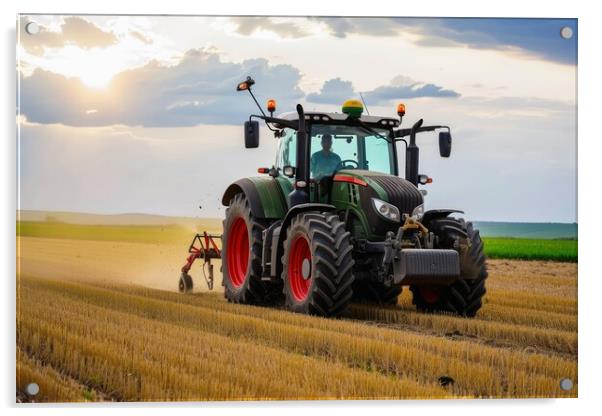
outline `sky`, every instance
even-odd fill
[[[278,140],[263,130],[259,149],[244,149],[242,123],[257,109],[248,95],[235,92],[235,86],[249,74],[257,81],[254,90],[261,104],[269,98],[277,99],[278,111],[291,111],[298,102],[308,110],[339,111],[344,100],[363,96],[372,115],[395,116],[397,103],[406,103],[405,127],[423,117],[425,124],[451,125],[454,145],[450,159],[439,158],[435,133],[419,136],[421,171],[434,179],[427,187],[426,209],[453,208],[465,210],[467,218],[478,220],[546,222],[577,222],[576,109],[577,53],[577,23],[575,19],[544,19],[284,17],[53,16],[35,15],[18,18],[18,57],[19,209],[103,213],[146,213],[179,216],[222,217],[221,194],[233,180],[256,175],[257,168],[273,165]],[[33,35],[24,30],[28,22],[38,23],[39,31]],[[563,27],[571,27],[573,36],[568,40],[559,35]]]

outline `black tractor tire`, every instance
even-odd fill
[[[186,273],[183,272],[180,277],[178,284],[178,288],[180,293],[191,293],[193,290],[193,284],[192,277]]]
[[[355,281],[353,289],[353,301],[360,303],[375,304],[383,306],[392,306],[397,304],[398,298],[402,292],[402,285],[393,285],[387,286],[383,283],[366,280],[361,281]]]
[[[426,312],[445,312],[467,317],[474,317],[482,305],[482,297],[486,294],[485,281],[488,275],[483,243],[478,230],[474,228],[472,223],[459,219],[449,217],[433,220],[427,224],[428,229],[434,232],[438,239],[437,247],[447,249],[457,249],[459,242],[463,239],[469,238],[470,246],[466,251],[460,253],[460,279],[448,286],[423,286],[411,285],[410,289],[413,295],[413,302],[417,309]]]
[[[227,300],[234,303],[251,304],[264,304],[269,294],[265,283],[261,281],[262,269],[262,233],[267,225],[253,216],[247,199],[244,194],[238,193],[232,198],[226,211],[226,216],[223,222],[222,249],[221,254],[223,275],[224,295]]]
[[[353,269],[352,246],[350,242],[350,233],[345,230],[345,225],[336,214],[315,212],[297,214],[288,227],[284,247],[282,279],[286,308],[294,312],[329,317],[340,315],[346,308],[352,297]]]

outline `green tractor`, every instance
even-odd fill
[[[305,112],[300,104],[291,112],[274,117],[275,100],[268,100],[268,116],[261,107],[250,89],[254,82],[249,76],[236,90],[249,92],[261,111],[261,115],[251,115],[244,125],[245,148],[257,148],[259,144],[259,120],[263,120],[279,141],[275,164],[270,168],[259,168],[261,176],[240,179],[228,186],[221,200],[226,207],[221,250],[209,234],[197,235],[189,248],[190,255],[180,277],[180,291],[185,292],[192,290],[192,280],[187,272],[195,258],[221,258],[225,296],[231,303],[281,305],[294,312],[326,316],[338,316],[351,301],[394,306],[404,286],[409,286],[417,310],[430,312],[439,311],[471,317],[481,308],[487,274],[483,243],[472,223],[450,216],[463,211],[451,209],[424,210],[424,193],[417,186],[432,181],[428,176],[419,174],[419,149],[415,141],[418,133],[439,130],[439,148],[441,157],[449,157],[451,150],[451,134],[448,126],[424,126],[421,119],[410,128],[399,128],[406,108],[402,103],[398,107],[399,118],[364,115],[362,102],[355,100],[345,102],[341,113]],[[405,142],[405,178],[399,177],[397,141]],[[209,282],[212,287],[213,273],[210,264]]]

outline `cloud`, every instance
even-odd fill
[[[78,78],[70,78],[37,68],[28,76],[21,75],[21,112],[32,123],[58,123],[75,126],[99,126],[115,124],[150,126],[191,126],[199,124],[238,124],[244,121],[249,114],[259,112],[246,93],[237,93],[234,86],[248,75],[252,75],[259,86],[259,100],[273,96],[277,97],[283,107],[292,107],[295,101],[304,95],[298,86],[301,75],[297,69],[289,65],[270,65],[266,59],[252,59],[237,63],[222,62],[218,54],[210,51],[193,49],[188,51],[176,65],[168,66],[153,61],[141,67],[124,71],[116,75],[106,89],[87,88]]]
[[[576,64],[577,53],[577,19],[442,19],[442,24],[435,26],[435,30],[424,38],[451,39],[463,45],[480,49],[494,49],[511,51],[517,49],[523,53],[534,55],[540,58],[565,64]],[[560,35],[560,29],[566,25],[573,29],[574,36],[571,40],[563,39]]]
[[[150,38],[137,31],[130,31],[129,33],[132,37],[145,44],[148,45],[153,43],[153,40]]]
[[[477,49],[498,50],[519,55],[538,58],[564,64],[576,65],[577,53],[577,19],[498,18],[411,18],[389,17],[309,17],[308,21],[323,25],[331,36],[345,38],[350,35],[379,36],[393,37],[409,34],[409,39],[419,46],[432,47],[466,47]],[[238,25],[237,32],[248,35],[260,30],[269,31],[286,38],[299,38],[308,36],[312,33],[302,26],[303,18],[237,17],[230,19]],[[569,40],[560,37],[560,29],[565,26],[570,27],[575,35]]]
[[[327,28],[334,37],[345,38],[349,34],[361,34],[375,36],[397,36],[399,33],[399,26],[392,18],[378,17],[376,18],[370,17],[348,18],[346,17],[316,17],[311,19],[325,24]]]
[[[258,31],[267,31],[272,32],[284,38],[298,38],[307,36],[310,34],[294,22],[300,21],[298,20],[287,19],[284,21],[278,21],[273,18],[267,17],[232,17],[229,19],[237,25],[237,32],[244,35],[250,35]]]
[[[455,98],[461,96],[458,92],[430,83],[421,83],[401,75],[394,78],[389,85],[380,86],[372,90],[368,91],[362,93],[366,101],[372,105],[386,104],[389,100],[428,97],[448,97]],[[312,93],[307,96],[307,101],[316,103],[339,104],[350,97],[359,96],[359,92],[355,90],[351,82],[335,78],[325,82],[319,93]]]
[[[394,86],[396,85],[381,86],[364,94],[366,100],[372,103],[378,104],[382,104],[388,101],[396,99],[405,99],[425,97],[437,97],[456,98],[461,95],[455,91],[446,89],[442,87],[431,83],[425,84],[416,83],[411,85],[406,85]]]
[[[308,94],[306,101],[318,103],[339,104],[348,99],[356,95],[354,88],[351,82],[342,80],[339,78],[334,78],[336,79],[327,80],[323,85],[320,92]]]
[[[27,52],[39,56],[43,54],[46,48],[59,48],[68,45],[74,45],[84,49],[97,48],[102,48],[117,43],[117,38],[115,34],[111,32],[104,31],[96,25],[81,17],[71,16],[64,19],[59,31],[51,31],[41,25],[38,34],[31,35],[26,32],[25,28],[30,19],[26,17],[22,17],[20,21],[20,43]]]
[[[576,64],[577,54],[577,19],[521,19],[499,18],[403,18],[387,17],[377,18],[319,17],[311,19],[324,24],[332,36],[343,38],[351,34],[374,36],[398,36],[404,33],[414,34],[414,41],[418,46],[441,47],[467,47],[479,49],[502,50],[531,56],[564,64]],[[566,25],[573,30],[574,36],[569,40],[560,37],[560,31]]]

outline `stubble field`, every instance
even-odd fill
[[[353,305],[342,319],[327,319],[298,315],[281,310],[226,303],[217,284],[217,293],[206,292],[198,267],[194,269],[195,295],[175,294],[179,267],[182,263],[190,234],[132,241],[126,229],[120,240],[81,238],[64,234],[24,236],[18,238],[17,400],[54,401],[116,401],[306,399],[375,399],[471,397],[577,397],[577,264],[542,261],[491,260],[485,305],[474,319],[415,312],[407,289],[394,308]],[[33,381],[40,385],[40,392],[34,399],[25,395],[25,386]],[[567,392],[559,387],[562,378],[570,378],[575,386]]]

